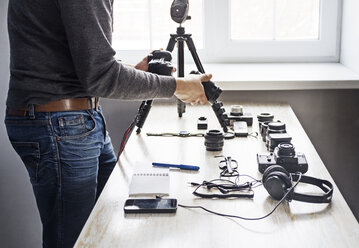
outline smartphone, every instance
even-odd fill
[[[124,212],[127,213],[175,213],[177,209],[177,199],[127,199],[124,206]]]

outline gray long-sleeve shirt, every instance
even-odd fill
[[[176,80],[172,77],[155,75],[150,73],[143,72],[121,64],[114,58],[115,52],[111,46],[112,32],[112,10],[113,0],[9,0],[8,19],[8,28],[11,52],[10,70],[11,74],[7,102],[7,106],[14,107],[25,107],[29,104],[40,104],[66,98],[95,96],[100,97],[123,99],[143,99],[172,97],[176,87]]]

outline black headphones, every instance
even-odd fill
[[[263,174],[262,182],[265,188],[269,192],[270,196],[277,200],[283,200],[283,197],[287,194],[286,200],[290,201],[294,200],[312,203],[328,203],[331,201],[333,193],[333,185],[329,181],[302,175],[301,173],[290,173],[285,170],[282,166],[277,165],[273,165],[268,167]],[[320,195],[310,195],[294,192],[294,188],[298,182],[314,185],[318,187],[324,191],[324,194]],[[293,187],[293,182],[297,182],[294,186]]]

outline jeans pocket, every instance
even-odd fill
[[[73,139],[80,138],[86,136],[93,131],[96,127],[96,123],[92,115],[88,113],[76,114],[67,113],[67,114],[57,117],[57,122],[54,128],[58,130],[58,136],[62,139]]]
[[[28,172],[30,179],[31,182],[34,183],[38,182],[38,170],[40,159],[40,150],[39,143],[37,142],[11,142],[12,145],[15,150],[20,157],[24,164]]]

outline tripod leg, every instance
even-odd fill
[[[184,43],[183,39],[179,39],[177,40],[178,44],[178,77],[184,77]],[[177,105],[177,109],[179,117],[182,117],[182,115],[185,111],[186,107],[186,104],[180,100],[178,99]]]
[[[175,36],[173,35],[171,35],[169,42],[167,46],[166,50],[172,52],[176,43]]]
[[[223,108],[222,109],[223,104],[214,100],[216,101],[210,103],[212,103],[212,108],[215,113],[218,120],[224,132],[228,132],[227,123],[227,116],[223,113],[225,112]],[[204,69],[202,65],[197,52],[193,41],[190,34],[189,36],[188,34],[186,41],[188,47],[199,72],[201,73],[205,73]],[[211,91],[207,88],[215,87],[213,83],[212,82],[213,86],[210,86],[208,83],[204,84],[205,92],[208,91],[206,90]],[[208,99],[207,92],[206,94],[206,95]]]
[[[199,72],[201,73],[205,73],[204,69],[202,65],[199,57],[195,47],[194,43],[192,39],[189,34],[186,40],[187,45],[190,51],[196,65]]]
[[[139,128],[137,128],[136,132],[138,135],[141,131],[141,127],[142,128],[145,122],[151,108],[153,100],[146,100],[145,102],[144,100],[139,108],[137,115],[135,119],[135,125]]]

